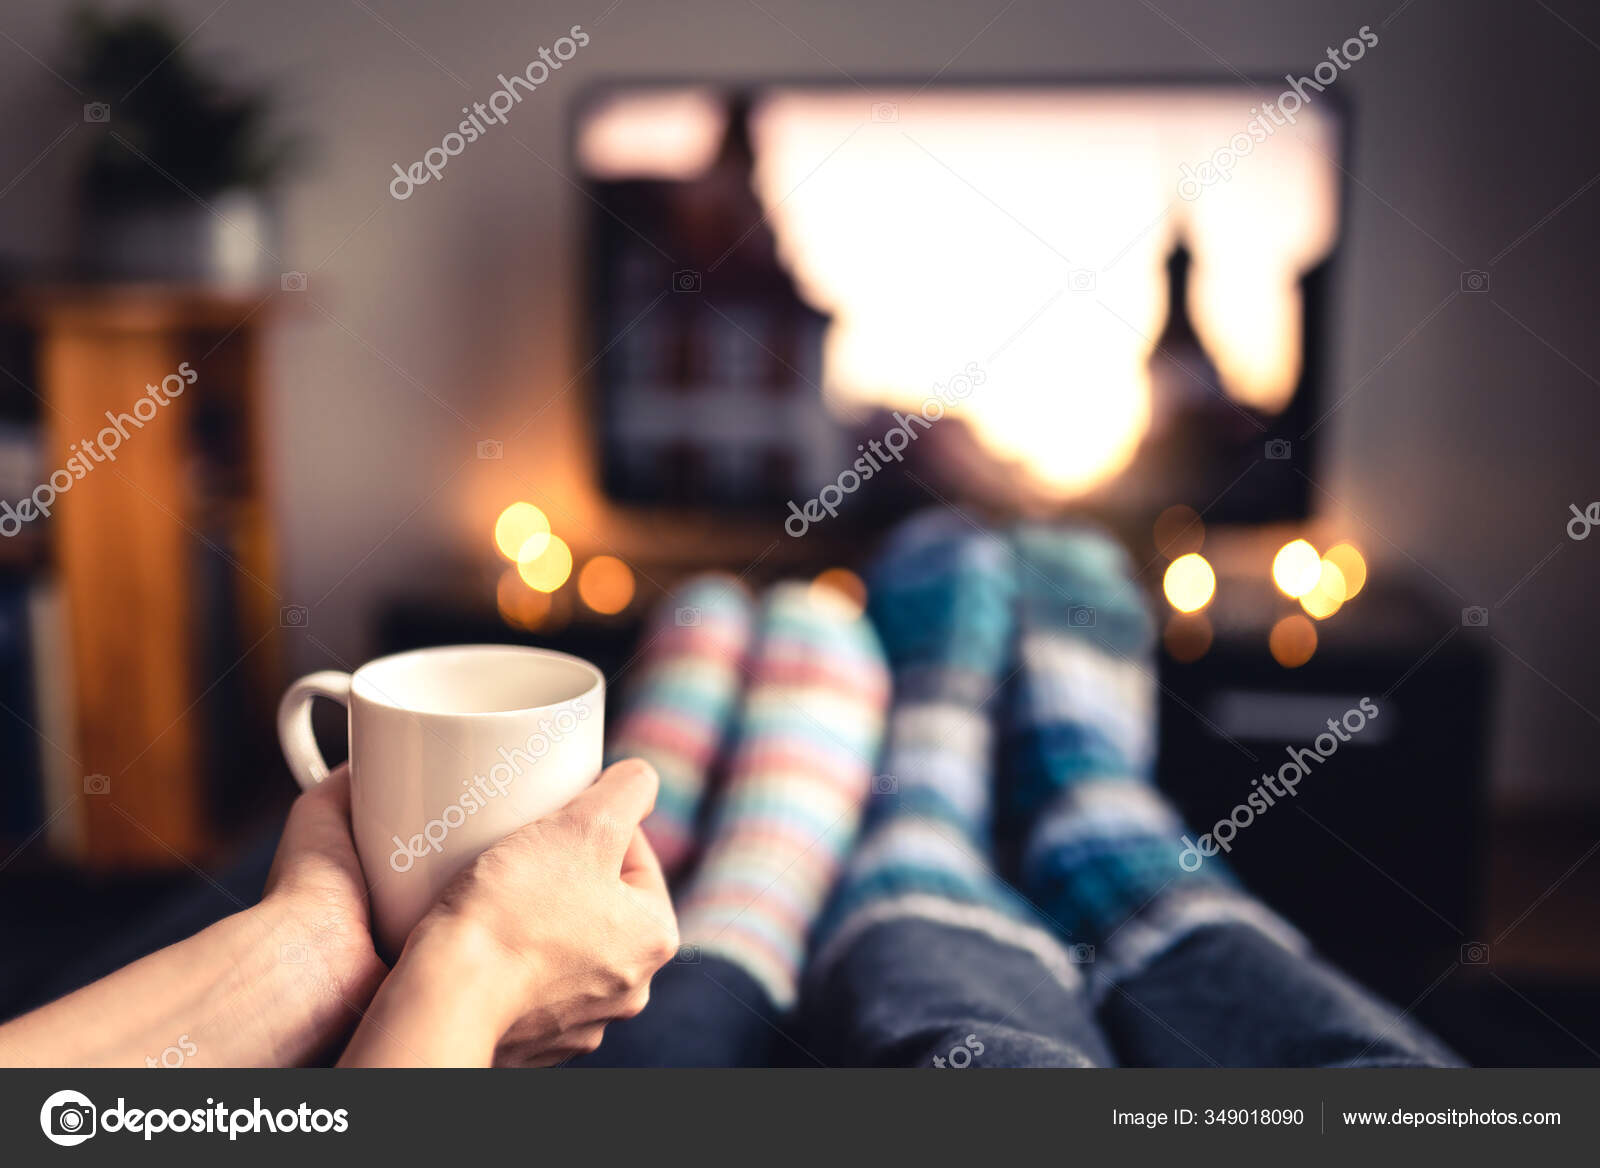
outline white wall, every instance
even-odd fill
[[[1596,175],[1590,80],[1599,50],[1545,8],[1479,0],[1286,5],[1279,2],[1125,4],[806,0],[647,0],[249,3],[182,0],[169,6],[195,32],[192,47],[284,83],[321,156],[289,193],[284,267],[312,272],[308,296],[286,297],[272,357],[275,463],[287,602],[313,606],[312,631],[341,659],[361,655],[375,600],[430,573],[442,558],[478,556],[498,505],[532,491],[580,546],[630,549],[647,535],[588,491],[579,399],[567,387],[584,360],[571,335],[579,194],[565,176],[563,103],[585,81],[616,76],[991,76],[1063,73],[1188,73],[1310,71],[1326,48],[1370,24],[1381,40],[1338,84],[1359,111],[1334,387],[1355,392],[1329,423],[1320,498],[1379,559],[1418,560],[1470,604],[1488,604],[1503,679],[1494,765],[1499,792],[1510,801],[1593,800],[1586,748],[1599,743],[1600,676],[1590,663],[1600,621],[1586,589],[1600,542],[1564,543],[1567,504],[1600,497],[1594,466],[1600,343],[1589,324],[1596,248],[1593,189],[1557,209]],[[71,249],[71,160],[90,129],[78,124],[79,98],[40,63],[56,56],[65,4],[35,3],[0,15],[0,189],[71,125],[75,129],[0,196],[0,256],[45,260]],[[414,160],[459,120],[458,110],[578,22],[594,39],[562,73],[404,204],[388,196],[389,164]],[[1464,268],[1492,267],[1491,293],[1450,297]],[[1600,20],[1566,0],[1564,17],[1600,40]],[[474,459],[478,437],[507,440],[503,463]],[[1496,604],[1556,546],[1562,550],[1503,604]],[[316,663],[322,651],[305,645],[299,665]]]

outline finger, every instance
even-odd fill
[[[350,804],[349,766],[347,762],[336,766],[327,778],[302,794],[301,798],[313,802],[325,801],[348,815]]]
[[[570,816],[582,822],[609,822],[627,829],[617,842],[619,855],[629,844],[633,829],[653,810],[660,781],[653,767],[642,759],[626,759],[607,768],[593,784],[570,802],[564,810]]]
[[[667,885],[659,860],[642,829],[636,827],[622,860],[621,877],[623,882],[642,891],[667,896]]]
[[[276,887],[284,877],[284,871],[302,855],[317,848],[330,834],[329,824],[338,824],[347,835],[350,803],[347,765],[341,765],[331,773],[327,779],[297,796],[289,809],[265,886],[269,891]]]
[[[280,841],[280,852],[306,846],[323,833],[328,823],[348,824],[350,800],[347,765],[340,765],[327,779],[297,796],[290,808]]]

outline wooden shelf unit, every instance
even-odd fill
[[[260,334],[275,297],[165,286],[87,286],[33,290],[11,305],[36,336],[44,475],[63,467],[118,414],[186,363],[198,379],[120,443],[113,460],[101,461],[58,498],[49,525],[49,565],[59,589],[64,618],[73,741],[46,744],[85,776],[79,788],[46,792],[50,813],[68,822],[50,833],[82,866],[98,869],[166,867],[198,862],[216,848],[230,782],[261,768],[261,731],[282,681],[274,555],[264,483]],[[238,741],[220,742],[207,703],[220,683],[217,658],[233,656],[228,691],[248,693],[243,720],[253,728]]]

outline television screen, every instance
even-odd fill
[[[576,113],[573,150],[589,196],[589,343],[605,489],[619,501],[846,515],[870,523],[931,499],[1145,517],[1178,502],[1205,510],[1210,521],[1252,522],[1303,516],[1316,435],[1330,264],[1339,237],[1344,117],[1326,95],[1268,106],[1283,82],[1261,84],[1063,84],[908,87],[625,85],[594,91]]]

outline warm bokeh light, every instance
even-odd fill
[[[1188,553],[1173,561],[1168,567],[1163,579],[1163,589],[1169,603],[1181,613],[1197,612],[1209,603],[1215,592],[1216,578],[1212,568],[1205,558],[1197,553]]]
[[[1178,613],[1169,618],[1163,636],[1163,641],[1169,655],[1178,662],[1187,664],[1197,660],[1207,652],[1213,640],[1213,630],[1209,620],[1203,613],[1187,614]]]
[[[1335,614],[1344,603],[1347,592],[1346,582],[1340,568],[1325,557],[1321,562],[1321,570],[1317,583],[1307,592],[1299,598],[1302,607],[1307,614],[1318,620],[1324,620]]]
[[[1161,554],[1172,558],[1201,550],[1205,537],[1204,523],[1194,509],[1184,504],[1177,504],[1164,510],[1156,520],[1153,531],[1155,547]]]
[[[1272,576],[1278,588],[1288,597],[1297,598],[1309,591],[1316,585],[1322,570],[1321,558],[1314,547],[1305,539],[1296,539],[1284,545],[1275,556],[1272,566]]]
[[[553,592],[560,588],[570,576],[573,562],[571,552],[567,544],[558,536],[551,534],[546,539],[544,549],[533,557],[519,560],[517,570],[523,580],[531,588],[541,592]]]
[[[1285,668],[1296,668],[1310,660],[1316,649],[1318,638],[1315,626],[1306,616],[1296,613],[1280,619],[1274,626],[1269,636],[1269,649],[1274,659]]]
[[[516,568],[508,568],[502,573],[497,586],[497,607],[502,618],[508,625],[529,630],[539,627],[548,615],[551,607],[551,597],[546,593],[532,590],[523,582]]]
[[[494,538],[497,549],[504,558],[513,562],[536,555],[544,549],[542,545],[530,547],[530,541],[547,536],[551,530],[548,519],[539,508],[525,501],[518,501],[506,507],[497,519],[494,530]]]
[[[826,592],[835,597],[842,596],[848,600],[858,613],[864,611],[867,599],[867,590],[865,584],[856,573],[841,567],[826,569],[816,577],[812,583],[812,592]]]
[[[1342,542],[1329,549],[1323,558],[1336,566],[1341,573],[1344,581],[1346,600],[1354,597],[1361,591],[1367,579],[1367,564],[1358,549],[1348,542]]]
[[[604,615],[612,615],[622,611],[632,602],[636,587],[633,571],[621,560],[609,555],[600,555],[589,559],[579,574],[578,589],[581,599],[591,610]]]

